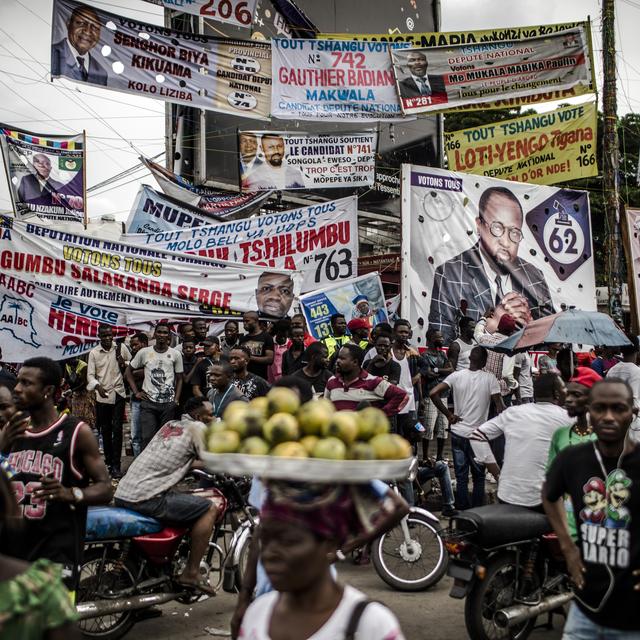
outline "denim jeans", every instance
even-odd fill
[[[176,410],[177,406],[175,402],[161,403],[146,400],[142,400],[140,406],[140,417],[139,421],[142,441],[141,445],[143,451],[154,436],[165,423],[175,418]]]
[[[480,506],[484,503],[485,491],[485,470],[484,466],[477,463],[474,458],[474,453],[468,439],[451,433],[451,441],[455,474],[456,478],[456,507],[460,510]],[[469,470],[471,472],[473,483],[473,488],[471,502],[469,498],[468,483]]]
[[[640,640],[640,631],[635,630],[620,630],[601,626],[591,621],[574,602],[572,604],[565,625],[562,638],[564,640]]]
[[[142,442],[140,424],[140,401],[132,399],[130,405],[130,424],[131,444],[134,458],[138,456],[142,449]]]
[[[424,467],[419,469],[417,478],[420,484],[435,477],[438,479],[441,489],[443,505],[454,506],[454,497],[448,465],[444,460],[436,461],[434,467]]]

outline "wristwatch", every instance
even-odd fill
[[[75,503],[80,503],[84,498],[84,494],[82,490],[80,488],[76,487],[72,487],[71,489]]]
[[[434,367],[433,370],[433,372],[437,374],[439,373],[439,369],[438,367]]]

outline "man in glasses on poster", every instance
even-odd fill
[[[520,325],[526,325],[530,321],[555,312],[548,286],[542,272],[530,263],[518,256],[518,248],[522,240],[523,212],[522,207],[516,196],[506,187],[490,187],[484,191],[479,201],[476,223],[479,239],[472,247],[437,267],[434,278],[429,317],[429,326],[442,332],[447,340],[455,338],[456,327],[459,317],[468,316],[477,321],[490,309],[495,308],[487,329],[506,313],[512,315]]]

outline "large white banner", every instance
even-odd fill
[[[302,310],[305,316],[310,333],[319,340],[331,335],[331,315],[338,313],[343,314],[348,323],[351,319],[360,318],[365,319],[372,329],[379,322],[388,322],[388,315],[380,276],[377,272],[364,275],[342,283],[337,283],[325,288],[305,294],[300,299]]]
[[[490,309],[495,309],[489,326],[494,327],[504,313],[510,313],[521,324],[561,310],[564,305],[589,310],[596,310],[595,280],[588,192],[506,181],[426,167],[403,165],[402,186],[402,310],[415,327],[433,327],[442,331],[447,339],[456,338],[458,321],[463,315],[478,320]],[[413,338],[424,345],[424,331]]]
[[[239,132],[239,169],[241,189],[251,191],[332,188],[353,188],[373,185],[375,173],[375,157],[377,145],[377,133],[373,131],[353,133],[318,134],[254,131]]]
[[[158,250],[183,254],[190,254],[261,267],[297,270],[303,273],[302,291],[310,291],[340,280],[352,278],[356,271],[358,251],[357,196],[352,196],[337,200],[286,211],[194,228],[155,233],[123,236],[123,241],[131,245],[144,246]]]
[[[626,209],[626,213],[627,229],[629,242],[631,263],[628,267],[628,271],[630,275],[629,280],[633,283],[635,297],[636,309],[636,317],[640,319],[640,286],[637,284],[640,279],[640,209]]]
[[[271,49],[268,43],[252,41],[212,38],[198,34],[178,31],[110,13],[70,0],[54,0],[53,9],[51,51],[51,75],[110,89],[205,109],[256,119],[268,120],[271,98]]]
[[[287,271],[220,261],[94,238],[86,235],[65,232],[28,223],[14,222],[10,228],[0,228],[0,273],[36,282],[56,293],[119,310],[127,315],[135,313],[135,318],[195,316],[204,317],[229,317],[248,310],[258,310],[261,314],[280,317],[289,313],[295,296],[299,294],[301,274],[295,271]]]
[[[272,44],[272,69],[273,81],[271,115],[283,119],[319,120],[336,121],[354,120],[363,121],[396,120],[402,119],[402,113],[395,87],[395,80],[389,55],[389,46],[386,42],[288,39],[273,39]],[[408,42],[397,46],[409,46]]]
[[[591,88],[592,77],[591,60],[587,34],[581,26],[566,31],[538,37],[502,42],[451,45],[440,47],[406,49],[406,43],[401,43],[402,48],[392,45],[391,54],[402,109],[405,115],[436,111],[496,100],[538,95],[551,90],[564,90],[578,86]]]

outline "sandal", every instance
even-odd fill
[[[198,582],[184,581],[177,577],[176,583],[182,587],[188,590],[196,590],[211,596],[215,596],[216,592],[214,588],[205,580],[203,579]]]

